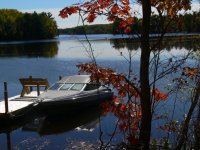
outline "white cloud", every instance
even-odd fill
[[[29,12],[31,13],[35,11],[39,13],[42,12],[50,12],[52,14],[56,21],[58,26],[58,28],[67,28],[74,27],[80,25],[82,25],[81,21],[79,19],[79,15],[76,14],[69,17],[70,18],[62,19],[59,15],[59,13],[62,8],[48,8],[50,9],[45,8],[43,9],[22,9],[19,11],[25,12]],[[99,17],[98,17],[93,24],[105,24],[110,23],[105,19],[107,18]],[[200,11],[200,4],[198,3],[193,3],[192,5],[192,9],[189,11],[187,12]],[[140,6],[138,6],[134,5],[134,10],[139,14],[137,15],[141,15],[141,13],[142,11]],[[140,17],[142,16],[137,16]]]
[[[33,13],[34,11],[38,13],[45,12],[50,12],[52,14],[56,21],[58,26],[58,28],[66,28],[76,26],[76,25],[78,21],[78,16],[74,15],[75,16],[71,16],[67,19],[62,19],[59,15],[59,11],[60,13],[61,8],[52,8],[54,9],[50,8],[49,9],[43,8],[45,9],[24,9],[19,11]]]
[[[192,8],[190,12],[196,11],[200,11],[200,3],[194,2],[196,3],[192,3],[191,8]]]
[[[60,13],[61,8],[57,8],[49,9],[43,8],[45,9],[23,9],[19,11],[24,12],[26,12],[33,13],[34,11],[38,13],[45,12],[50,12],[52,14],[56,21],[58,26],[58,28],[67,28],[74,27],[79,25],[83,25],[82,24],[81,22],[78,14],[73,15],[68,17],[69,18],[64,19],[59,16],[59,11]],[[104,18],[99,17],[91,24],[106,24],[109,22]],[[86,24],[88,24],[87,22]]]

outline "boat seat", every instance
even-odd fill
[[[25,94],[26,93],[28,94],[32,92],[32,88],[35,87],[37,87],[37,94],[39,97],[40,91],[40,87],[44,87],[45,89],[45,90],[49,87],[49,83],[47,79],[45,78],[32,78],[31,76],[28,78],[21,78],[19,79],[21,84],[22,84],[23,88],[21,93],[21,97],[23,97]]]

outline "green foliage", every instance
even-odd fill
[[[111,32],[113,28],[113,25],[111,24],[98,24],[94,25],[85,25],[84,27],[82,26],[78,26],[73,28],[59,29],[59,33],[62,34],[86,34],[84,33],[89,34],[109,34],[113,33]]]
[[[179,18],[176,20],[180,20],[178,23],[177,21],[171,22],[172,23],[168,27],[166,32],[170,33],[183,32],[187,33],[196,32],[200,32],[200,12],[194,12],[191,14],[187,14],[176,16]],[[74,28],[59,29],[60,34],[84,34],[84,28],[87,34],[123,34],[123,30],[119,28],[120,23],[117,21],[116,21],[112,24],[108,24],[92,25],[88,25],[83,28],[83,26],[74,27]],[[163,23],[165,19],[166,25],[164,23],[164,26],[167,26],[167,20],[171,20],[171,18],[168,18],[165,16],[161,18],[157,15],[152,15],[151,18],[150,29],[150,33],[161,33],[162,30],[163,32]],[[141,33],[142,23],[142,19],[141,19],[134,17],[134,24],[132,24],[132,29],[130,34],[139,34]]]
[[[39,13],[39,14],[35,12],[33,13],[26,13],[24,14],[16,10],[12,9],[1,9],[0,12],[0,39],[1,41],[16,40],[20,40],[29,39],[27,40],[34,39],[47,39],[55,37],[57,34],[57,25],[55,21],[50,13],[43,13],[45,12]]]

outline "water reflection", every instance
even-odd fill
[[[138,50],[140,47],[140,43],[138,42],[133,42],[133,39],[112,39],[111,41],[110,39],[110,44],[113,45],[114,48],[118,50],[121,49],[127,48],[129,50]]]
[[[58,51],[58,46],[59,42],[39,42],[37,43],[29,43],[11,44],[1,44],[0,47],[0,57],[53,57],[57,55]]]
[[[43,41],[29,42],[31,43],[24,41],[25,42],[15,43],[8,43],[0,44],[0,57],[55,57],[55,56],[59,58],[88,58],[87,54],[85,50],[85,47],[83,47],[83,42],[87,48],[87,42],[85,41],[80,42],[79,43],[77,39],[65,39],[61,36],[56,40]],[[115,38],[111,39],[91,40],[91,43],[95,51],[96,54],[97,52],[97,57],[102,59],[109,58],[109,59],[119,55],[120,54],[115,51],[117,50],[124,49],[134,51],[140,50],[140,41],[139,43],[137,39],[124,38],[124,39],[119,38],[115,39]],[[173,39],[167,38],[169,39],[164,40],[160,48],[166,51],[177,50],[197,50],[199,47],[200,40],[198,39],[193,39],[185,40],[177,37],[177,39]],[[154,38],[153,40],[152,38],[151,45],[155,44]],[[94,39],[97,37],[93,37]]]
[[[97,106],[98,107],[94,107],[87,110],[81,110],[77,112],[72,111],[72,112],[67,111],[63,113],[48,114],[44,114],[44,113],[37,110],[31,111],[31,114],[25,116],[19,120],[16,120],[16,122],[12,122],[9,124],[4,124],[6,125],[1,124],[0,129],[0,133],[10,133],[13,131],[19,129],[17,128],[22,128],[23,131],[32,131],[37,132],[41,135],[57,134],[60,133],[67,132],[74,129],[80,130],[91,131],[96,127],[99,121],[99,118],[101,114],[101,108]]]
[[[60,43],[56,42],[31,43],[27,43],[0,45],[0,57],[7,57],[9,58],[0,59],[1,68],[2,70],[0,74],[2,82],[5,80],[9,81],[10,95],[15,95],[19,93],[21,89],[17,80],[20,77],[25,77],[31,75],[38,77],[47,77],[52,84],[57,80],[59,75],[69,75],[76,74],[78,70],[75,66],[77,63],[86,61],[78,58],[86,57],[84,49],[82,50],[80,46],[82,46],[78,41],[72,40],[59,39]],[[24,144],[20,145],[18,144],[30,138],[33,139],[39,139],[32,143],[36,145],[40,145],[40,142],[46,139],[54,141],[50,145],[50,149],[56,149],[57,145],[62,145],[66,142],[65,139],[76,139],[80,140],[85,139],[88,141],[97,141],[99,133],[96,129],[91,135],[90,132],[85,133],[75,131],[79,130],[90,131],[98,125],[98,119],[99,115],[97,111],[90,111],[85,113],[81,112],[76,114],[72,113],[63,117],[54,117],[46,115],[38,116],[26,121],[19,121],[18,124],[13,124],[6,128],[0,127],[0,138],[1,149],[10,149],[16,145],[22,149],[26,149]],[[95,49],[99,54],[97,58],[103,58],[98,62],[102,65],[114,68],[118,72],[126,72],[127,68],[123,66],[127,65],[125,61],[117,60],[118,56],[122,59],[117,50],[120,49],[138,50],[139,56],[140,44],[129,39],[125,40],[120,39],[114,40],[110,40],[95,41],[91,42]],[[198,49],[200,46],[200,40],[168,40],[163,43],[163,48],[174,54],[175,50],[178,54],[185,50]],[[103,128],[106,133],[111,133],[115,124],[114,119],[109,115],[101,120],[101,125],[105,128]],[[38,58],[13,59],[10,57],[39,57],[55,57],[51,59],[42,58],[38,59]],[[135,62],[134,67],[134,73],[137,73],[139,65]],[[26,147],[30,149],[29,142]],[[74,59],[65,59],[70,57]],[[42,138],[39,136],[42,135]]]
[[[60,114],[53,115],[43,114],[41,111],[37,110],[31,113],[35,115],[29,116],[27,119],[25,116],[24,120],[18,121],[20,123],[16,124],[11,124],[8,126],[0,126],[0,133],[4,135],[1,142],[3,142],[3,147],[0,148],[6,147],[4,148],[10,150],[14,147],[15,139],[12,137],[16,136],[15,133],[16,133],[18,128],[21,128],[21,133],[26,132],[27,134],[27,130],[31,135],[31,132],[37,133],[41,136],[56,135],[62,134],[73,130],[78,131],[91,132],[98,126],[99,122],[99,118],[101,114],[101,108],[99,107],[94,107],[86,110],[82,110],[78,112],[68,112]],[[30,139],[25,139],[25,141],[27,140],[28,141]]]
[[[82,110],[82,112],[74,112],[66,114],[58,114],[53,116],[51,115],[46,115],[36,118],[31,122],[23,126],[22,130],[25,131],[30,131],[39,133],[41,135],[46,135],[57,134],[67,132],[76,129],[76,130],[93,131],[93,130],[98,124],[100,115],[100,111],[101,109],[97,107],[98,108],[93,108],[89,110]]]
[[[31,122],[23,126],[22,130],[25,131],[33,131],[38,133],[41,135],[46,135],[57,134],[66,132],[70,131],[74,129],[88,131],[92,131],[97,125],[99,121],[100,112],[100,108],[93,108],[89,110],[83,110],[80,112],[73,112],[63,115],[65,114],[57,114],[57,116],[47,115],[36,118]]]
[[[195,51],[199,49],[200,45],[200,39],[192,39],[186,40],[188,39],[182,39],[181,37],[174,40],[175,39],[169,39],[163,40],[162,44],[160,48],[160,49],[170,51],[174,48],[178,50],[186,49],[187,50],[193,50]],[[134,42],[133,39],[128,39],[128,38],[126,39],[112,39],[110,40],[110,44],[113,45],[114,48],[117,49],[117,50],[126,48],[128,50],[135,50],[135,51],[139,49],[140,47],[140,41],[139,43],[137,39]],[[156,43],[152,38],[151,45],[157,44]]]

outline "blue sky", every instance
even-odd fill
[[[0,9],[3,8],[16,9],[23,12],[35,12],[33,11],[40,12],[51,12],[57,22],[58,27],[60,28],[73,27],[79,25],[83,25],[79,22],[79,18],[78,15],[75,15],[71,16],[67,19],[63,19],[58,16],[60,10],[66,6],[73,5],[71,4],[77,3],[80,1],[85,1],[83,0],[0,0]],[[108,23],[105,18],[103,18],[99,17],[94,23],[95,24],[103,24]],[[198,3],[192,5],[192,9],[195,10],[195,11],[200,9],[200,4]],[[138,11],[140,11],[139,9]]]
[[[0,0],[0,7],[3,8],[7,8],[24,9],[33,9],[50,8],[61,8],[65,6],[70,5],[74,3],[78,2],[78,0]]]

